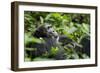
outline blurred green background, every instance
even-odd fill
[[[56,31],[61,35],[65,35],[69,38],[78,43],[78,44],[83,46],[83,44],[81,43],[85,43],[87,42],[82,42],[82,39],[84,38],[90,40],[90,14],[74,13],[66,13],[50,12],[38,12],[28,11],[24,11],[24,22],[25,28],[24,26],[25,36],[25,45],[29,43],[30,42],[41,42],[41,40],[39,39],[34,38],[31,34],[35,32],[36,28],[46,23],[47,23],[51,24]],[[74,48],[67,48],[63,46],[66,50],[67,56],[69,56],[65,59],[86,59],[90,57],[87,54],[80,51],[78,52],[74,51]],[[42,56],[34,58],[33,61],[39,61],[50,60],[52,59],[48,58],[47,54],[44,54],[47,56]],[[34,49],[25,46],[25,61],[31,61],[30,58],[30,56],[27,56],[26,50],[30,50],[30,51]],[[55,53],[53,52],[57,53],[55,51],[55,48],[53,48],[51,53]]]

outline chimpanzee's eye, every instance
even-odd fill
[[[46,27],[49,29],[53,27],[51,26]]]

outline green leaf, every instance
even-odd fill
[[[83,28],[87,31],[89,31],[89,26],[88,25],[83,23]]]
[[[51,49],[51,53],[50,54],[54,56],[54,54],[55,56],[58,51],[60,49],[57,47],[52,47]]]
[[[31,61],[31,59],[27,57],[25,59],[26,62]]]
[[[28,44],[29,42],[36,43],[44,43],[45,41],[41,38],[37,38],[30,36],[27,34],[25,34],[25,44]]]
[[[87,54],[82,54],[83,59],[88,59],[90,57],[86,55]]]
[[[32,51],[36,51],[38,49],[34,48],[25,48],[25,50]]]
[[[70,34],[74,33],[77,29],[76,27],[71,27],[67,32]]]
[[[34,58],[34,61],[49,61],[54,59],[45,58],[41,57],[38,57]]]
[[[42,25],[44,22],[44,20],[42,16],[40,16],[40,21]]]

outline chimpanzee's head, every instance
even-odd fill
[[[57,38],[58,37],[58,33],[55,31],[51,25],[46,23],[46,24],[41,26],[37,28],[33,35],[34,37],[41,38],[39,37],[46,38]]]

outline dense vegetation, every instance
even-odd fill
[[[62,47],[65,49],[66,49],[67,58],[65,59],[85,59],[90,57],[90,50],[89,46],[91,45],[87,45],[88,41],[90,42],[90,16],[89,14],[85,14],[71,13],[66,13],[50,12],[39,12],[25,11],[24,14],[24,22],[25,28],[24,26],[25,34],[25,45],[26,45],[30,42],[43,42],[43,40],[41,39],[34,38],[32,35],[35,31],[37,28],[38,27],[45,24],[46,23],[47,23],[51,24],[56,31],[61,35],[65,35],[69,38],[78,43],[81,47],[81,49],[76,47],[69,48],[65,46]],[[36,57],[32,59],[27,55],[26,50],[30,50],[31,51],[36,49],[28,47],[25,46],[25,61],[30,61],[45,60],[53,60],[50,58],[48,58],[48,54],[41,55],[40,57]],[[52,56],[55,55],[57,48],[57,47],[55,48],[51,48],[51,52]],[[70,45],[70,43],[66,44],[69,45]],[[89,51],[88,53],[86,52]]]

